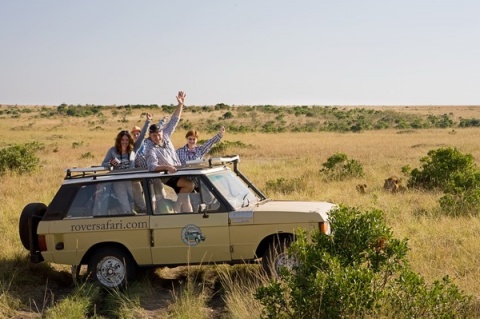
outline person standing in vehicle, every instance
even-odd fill
[[[177,97],[178,105],[170,120],[163,129],[156,124],[151,125],[149,129],[149,137],[145,143],[145,150],[147,165],[149,171],[168,171],[168,173],[173,173],[177,171],[176,166],[181,166],[181,162],[176,153],[173,144],[171,140],[171,136],[180,120],[184,105],[186,95],[183,91],[179,91]],[[174,189],[177,194],[178,199],[174,207],[174,212],[191,212],[193,211],[189,195],[194,189],[194,185],[193,181],[184,177],[173,177],[168,180],[166,184]]]
[[[152,114],[148,113],[146,113],[146,120],[142,129],[141,130],[139,126],[134,126],[130,132],[132,136],[134,143],[134,152],[137,153],[139,149],[143,146],[145,136],[152,119]]]
[[[144,133],[142,137],[141,133],[137,140],[138,141],[140,140],[141,142],[136,150],[135,163],[135,167],[138,168],[148,168],[146,161],[146,157],[145,150],[146,139],[142,138],[146,135]],[[168,116],[164,116],[158,123],[159,128],[162,130],[168,118]],[[145,132],[149,128],[144,126]],[[139,127],[134,127],[134,129],[135,129]],[[137,145],[137,141],[136,144],[134,145]],[[143,133],[143,128],[142,131]]]
[[[129,131],[125,130],[121,130],[117,135],[115,139],[115,145],[108,150],[102,163],[102,167],[111,168],[114,170],[120,169],[133,168],[135,155],[133,148],[134,148],[133,143],[134,145],[133,139]]]
[[[225,132],[225,128],[222,126],[219,131],[219,133],[214,136],[203,144],[199,146],[197,144],[199,136],[199,132],[195,130],[191,130],[187,132],[186,137],[187,143],[182,147],[176,150],[177,155],[183,166],[187,161],[200,159],[210,151],[214,144],[221,140]]]
[[[144,144],[144,138],[149,126],[152,119],[152,114],[146,112],[146,120],[144,125],[141,130],[139,126],[134,126],[130,132],[133,138],[134,144],[133,152],[135,152],[135,156],[134,167],[136,167],[135,163],[137,162],[137,157],[139,157],[139,153],[143,152]],[[146,206],[145,199],[143,195],[143,191],[141,183],[138,181],[133,181],[132,184],[133,192],[133,196],[136,204],[138,208],[141,212],[146,212]]]
[[[117,134],[115,141],[115,145],[109,149],[102,163],[102,167],[110,168],[114,170],[118,170],[132,168],[134,167],[135,152],[133,150],[133,139],[129,131],[123,130]],[[113,188],[121,205],[122,213],[130,214],[132,212],[132,208],[128,199],[133,197],[131,182],[113,182]]]

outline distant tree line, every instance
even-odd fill
[[[358,132],[370,130],[395,129],[403,130],[412,129],[455,128],[480,127],[480,119],[472,118],[468,119],[460,118],[458,122],[454,121],[453,113],[438,115],[420,115],[390,110],[377,110],[362,108],[350,108],[331,106],[294,106],[290,107],[266,105],[250,106],[230,106],[222,103],[212,106],[187,106],[183,112],[204,113],[219,111],[225,111],[220,117],[210,118],[200,123],[190,123],[187,116],[182,121],[182,128],[189,129],[193,127],[205,131],[213,131],[218,130],[218,121],[222,122],[229,132],[265,132],[269,133],[286,132],[317,132],[321,131],[338,132]],[[10,107],[0,110],[0,115],[8,115],[12,117],[18,117],[23,113],[39,112],[39,117],[46,118],[60,116],[85,117],[105,117],[105,112],[111,112],[112,116],[122,116],[124,123],[134,109],[156,110],[161,109],[163,113],[170,114],[176,109],[174,104],[160,106],[156,104],[145,105],[141,104],[112,106],[96,105],[72,105],[62,104],[56,107],[41,107],[37,109],[26,107]]]

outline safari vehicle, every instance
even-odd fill
[[[37,263],[45,261],[60,264],[72,265],[72,275],[78,276],[80,269],[85,269],[88,275],[105,287],[112,288],[124,286],[140,268],[146,267],[225,263],[229,264],[261,262],[268,273],[275,273],[283,266],[291,266],[291,259],[287,258],[285,249],[295,238],[295,229],[318,230],[330,234],[328,213],[336,205],[325,202],[276,201],[269,199],[238,170],[239,159],[237,155],[190,162],[171,174],[164,172],[151,172],[139,169],[112,171],[99,167],[67,169],[63,182],[50,204],[32,203],[25,206],[19,219],[19,231],[22,244],[30,253],[30,262]],[[181,176],[191,179],[195,184],[195,191],[189,194],[194,213],[174,213],[172,206],[176,199],[175,191],[166,186],[167,179]],[[122,198],[115,193],[119,185],[127,189],[126,196]],[[136,206],[139,201],[138,195],[145,206],[143,210]]]

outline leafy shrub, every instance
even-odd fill
[[[187,120],[183,120],[180,122],[180,126],[182,129],[187,131],[193,129],[193,124],[190,120],[186,119]]]
[[[408,247],[406,239],[400,240],[394,238],[391,230],[386,226],[382,211],[373,210],[362,213],[355,208],[341,206],[330,215],[333,232],[331,236],[316,231],[308,235],[305,231],[298,231],[296,240],[289,249],[289,253],[299,260],[298,265],[291,271],[284,269],[281,278],[274,279],[270,284],[259,288],[254,296],[264,306],[262,318],[439,318],[468,317],[468,311],[471,304],[471,297],[463,295],[447,277],[428,286],[422,278],[411,270],[407,258]]]
[[[390,292],[386,296],[389,298],[387,303],[389,311],[388,316],[392,318],[476,318],[472,305],[472,297],[464,294],[463,294],[447,275],[440,280],[435,280],[431,285],[427,285],[424,279],[410,269],[405,269],[391,284]]]
[[[219,119],[230,119],[234,117],[233,113],[231,111],[227,111],[227,112],[223,114],[223,116]]]
[[[57,107],[57,114],[66,116],[79,117],[86,117],[94,115],[102,111],[103,106],[87,105],[83,106],[79,105],[68,105],[64,103]]]
[[[245,148],[250,147],[248,148],[253,148],[253,146],[252,145],[248,145],[240,141],[230,142],[232,141],[222,141],[218,143],[217,143],[210,149],[209,154],[212,155],[216,154],[219,155],[226,155],[227,151],[228,150],[234,148]],[[198,142],[199,146],[205,142],[203,140]]]
[[[219,103],[215,105],[214,108],[216,110],[223,110],[227,109],[227,110],[231,107],[228,105],[223,103]]]
[[[33,152],[44,151],[45,149],[45,144],[35,141],[33,142],[25,143],[24,146],[29,149]]]
[[[462,117],[460,120],[459,127],[480,127],[480,120],[475,118],[467,119],[463,119]]]
[[[85,144],[84,143],[83,141],[79,142],[73,142],[72,144],[72,148],[76,149],[75,148],[81,147]]]
[[[262,127],[261,131],[267,133],[274,133],[285,132],[287,128],[280,123],[277,123],[273,121],[268,121],[262,125]]]
[[[479,214],[480,210],[480,171],[470,173],[458,172],[452,176],[452,181],[447,186],[445,190],[445,194],[439,201],[440,206],[445,214],[452,216],[469,215],[475,216]]]
[[[468,154],[461,154],[458,150],[451,148],[441,148],[436,150],[432,150],[428,152],[428,156],[421,159],[423,164],[421,169],[415,169],[411,171],[408,183],[409,187],[414,187],[428,189],[438,189],[444,191],[444,196],[439,199],[439,203],[443,213],[451,216],[470,215],[477,215],[480,210],[480,173],[472,155]]]
[[[42,143],[34,142],[23,145],[14,145],[4,149],[0,150],[0,174],[10,171],[22,174],[31,172],[35,170],[39,167],[39,158],[35,155],[35,151],[41,149]]]
[[[428,189],[437,189],[444,190],[448,188],[450,183],[461,175],[468,175],[474,173],[477,169],[473,156],[469,154],[464,155],[457,150],[457,149],[448,147],[435,150],[430,150],[427,154],[428,156],[421,158],[419,161],[423,163],[421,169],[413,169],[407,186],[412,187]]]
[[[306,184],[302,178],[296,178],[288,180],[284,178],[279,178],[275,180],[268,180],[266,183],[266,191],[281,193],[286,195],[290,194],[294,192],[303,191],[306,189]]]
[[[363,167],[358,161],[352,159],[348,159],[347,155],[343,153],[336,153],[328,158],[326,162],[322,164],[323,168],[319,171],[322,173],[330,180],[342,180],[348,178],[356,177],[360,177],[364,176]]]
[[[90,152],[85,152],[87,153],[83,153],[81,156],[82,159],[93,159],[94,157],[94,155]]]

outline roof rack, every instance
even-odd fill
[[[205,159],[200,159],[196,160],[186,161],[186,164],[176,168],[179,170],[185,169],[206,168],[211,168],[215,166],[220,166],[225,165],[231,163],[237,164],[240,160],[239,156],[237,155],[226,155],[228,156],[221,157],[217,157]]]
[[[143,172],[148,173],[149,171],[145,168],[135,168],[118,170],[114,170],[101,166],[92,166],[87,168],[69,168],[65,170],[66,174],[65,179],[69,179],[86,177],[90,176],[94,177],[98,175],[104,175],[108,174],[113,175],[120,175],[136,173]],[[222,166],[228,164],[234,164],[235,169],[240,160],[239,155],[227,155],[227,156],[196,160],[191,161],[187,161],[185,165],[177,166],[177,170],[199,169],[202,168],[211,168],[215,166]]]
[[[96,176],[98,171],[98,173],[103,173],[110,172],[110,169],[102,166],[91,166],[93,167],[85,168],[77,168],[77,167],[65,169],[66,174],[65,179],[69,179],[81,177],[92,176]]]

